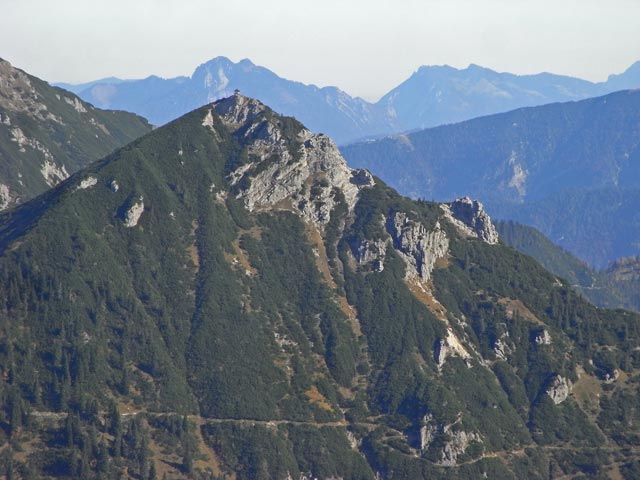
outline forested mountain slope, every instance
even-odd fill
[[[639,196],[640,166],[640,90],[628,90],[592,99],[522,109],[404,135],[343,147],[342,152],[351,166],[368,168],[404,194],[439,201],[466,195],[482,199],[493,216],[534,226],[553,241],[599,269],[619,257],[637,254],[637,240],[640,230],[636,208]]]
[[[14,67],[8,62],[0,59],[0,209],[4,209],[16,203],[32,198],[68,177],[72,173],[150,131],[151,127],[145,119],[131,113],[100,110],[81,100],[74,94],[48,84]]]
[[[446,204],[410,201],[364,171],[349,169],[332,141],[238,93],[191,113],[147,135],[75,175],[44,195],[0,215],[0,420],[0,474],[25,478],[232,478],[243,479],[304,478],[522,478],[636,476],[638,471],[640,319],[630,312],[598,310],[530,258],[502,245],[482,205],[465,198]]]

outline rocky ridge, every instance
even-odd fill
[[[438,220],[432,230],[417,222],[411,220],[405,212],[397,212],[387,218],[383,218],[382,222],[388,235],[386,239],[365,239],[352,246],[352,252],[360,264],[371,264],[374,270],[381,271],[388,244],[392,245],[407,264],[406,280],[414,280],[424,284],[429,281],[433,269],[437,260],[447,255],[449,239]],[[440,206],[444,213],[442,220],[451,223],[462,235],[473,238],[477,238],[490,245],[497,245],[499,238],[497,232],[481,203],[465,197]]]
[[[452,202],[443,204],[441,206],[445,213],[445,215],[458,229],[464,235],[471,237],[479,238],[489,244],[497,244],[499,239],[497,231],[492,223],[490,218],[484,209],[483,204],[476,200],[472,200],[468,197],[462,197]]]
[[[82,101],[72,93],[53,87],[13,66],[7,61],[0,59],[0,208],[4,209],[30,198],[60,183],[80,168],[106,155],[116,148],[148,132],[150,127],[146,121],[130,113],[102,111]]]
[[[231,186],[240,186],[236,197],[242,199],[249,211],[272,208],[285,202],[289,202],[288,206],[322,229],[330,220],[331,212],[339,201],[344,200],[349,211],[353,211],[360,190],[375,184],[371,175],[365,170],[356,170],[349,168],[333,141],[325,135],[313,133],[301,127],[296,135],[295,149],[291,148],[280,127],[271,119],[264,115],[266,108],[262,103],[244,96],[237,92],[232,96],[216,103],[214,107],[224,123],[232,131],[240,134],[246,139],[250,139],[247,150],[250,161],[240,166],[228,175]],[[203,125],[210,125],[209,112],[203,120]]]

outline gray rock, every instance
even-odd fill
[[[462,197],[450,203],[442,205],[445,215],[463,235],[478,238],[489,244],[497,244],[499,240],[498,234],[489,216],[484,210],[483,204],[476,200],[472,200],[468,197]]]
[[[556,405],[560,404],[566,400],[570,394],[572,389],[572,385],[570,381],[564,377],[557,375],[551,380],[545,393],[549,396]]]
[[[448,433],[450,440],[446,442],[441,455],[440,465],[444,466],[453,467],[457,465],[457,460],[460,455],[464,454],[469,445],[473,442],[480,442],[481,438],[477,433],[460,430],[454,431],[447,431],[447,427],[445,427],[445,433]]]
[[[506,361],[508,357],[512,352],[511,346],[507,343],[504,336],[502,336],[495,341],[493,349],[496,357],[502,360]]]
[[[144,206],[143,197],[141,196],[138,201],[133,204],[126,212],[124,218],[124,225],[129,228],[134,227],[137,225],[141,216],[144,211]]]
[[[296,151],[290,151],[291,147],[277,124],[266,115],[260,115],[267,109],[261,102],[236,94],[215,104],[215,109],[227,127],[236,132],[240,132],[251,141],[247,152],[253,161],[241,166],[229,175],[231,185],[241,185],[240,181],[247,176],[252,180],[237,195],[250,211],[287,206],[300,214],[321,229],[329,222],[332,210],[343,198],[350,212],[355,206],[360,190],[375,185],[372,177],[367,171],[350,169],[332,140],[328,137],[302,128],[296,137],[300,148]],[[206,116],[202,123],[211,123]]]
[[[434,351],[434,359],[436,362],[439,369],[443,366],[447,358],[456,356],[462,358],[465,362],[468,368],[472,367],[470,361],[471,356],[465,348],[463,344],[454,332],[451,327],[448,327],[446,337],[439,340],[436,344]]]
[[[549,345],[553,342],[549,333],[545,328],[542,332],[535,337],[535,343],[539,345]]]
[[[425,453],[426,452],[440,430],[440,426],[436,423],[432,414],[428,414],[423,417],[422,425],[420,429],[420,446],[421,452]]]
[[[356,259],[359,264],[372,264],[375,271],[383,271],[384,260],[388,244],[388,241],[384,240],[365,240],[360,243],[352,246],[352,250]]]
[[[393,241],[393,246],[407,264],[406,279],[418,279],[424,281],[429,280],[437,259],[447,255],[449,242],[445,232],[440,227],[439,222],[431,232],[422,224],[409,219],[405,213],[397,212],[387,220],[387,230],[390,234]]]

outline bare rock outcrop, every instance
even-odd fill
[[[428,414],[423,417],[422,424],[420,431],[420,449],[424,454],[429,448],[429,447],[434,440],[441,429],[439,424],[434,420],[433,414]]]
[[[141,196],[138,201],[132,204],[128,209],[125,214],[124,219],[124,225],[129,228],[134,227],[137,225],[141,216],[144,211],[144,206],[143,197]]]
[[[482,440],[479,434],[472,432],[467,432],[461,428],[461,416],[451,424],[443,424],[436,421],[432,414],[426,414],[422,420],[422,425],[420,429],[420,450],[423,455],[434,445],[434,441],[439,437],[445,438],[440,454],[440,459],[437,463],[442,466],[451,467],[458,465],[458,457],[466,452],[467,448],[474,442],[481,442]]]
[[[494,343],[493,350],[495,354],[498,359],[506,361],[511,353],[512,353],[512,349],[510,345],[507,340],[508,334],[505,334],[496,339]]]
[[[54,121],[60,124],[63,124],[60,118],[50,112],[27,74],[11,65],[7,60],[0,59],[0,107],[10,112],[18,112],[36,119],[40,121]],[[9,125],[11,124],[7,117],[7,121],[2,123]]]
[[[384,268],[384,260],[389,242],[386,240],[365,240],[360,243],[353,246],[352,250],[356,259],[359,264],[370,264],[374,271],[381,272]]]
[[[456,356],[462,358],[469,367],[470,365],[469,361],[471,356],[466,349],[451,327],[447,327],[447,336],[439,340],[436,343],[434,354],[434,358],[437,364],[438,368],[441,368],[444,364],[447,358]]]
[[[450,203],[441,205],[447,219],[465,236],[478,238],[489,244],[497,244],[499,240],[498,234],[489,216],[484,210],[483,204],[476,200],[472,200],[468,197],[462,197]]]
[[[247,208],[251,211],[285,205],[301,214],[321,229],[329,222],[331,212],[340,201],[345,201],[349,211],[355,206],[360,190],[374,184],[373,178],[367,171],[350,169],[333,141],[325,135],[315,134],[300,126],[294,147],[274,119],[265,113],[267,108],[259,102],[237,94],[216,103],[214,108],[226,126],[232,131],[250,140],[247,152],[249,161],[230,173],[229,180],[232,186],[243,185],[236,197],[243,199]],[[206,116],[202,123],[213,124]]]
[[[566,400],[570,394],[572,389],[572,385],[570,381],[566,378],[557,374],[551,381],[548,386],[545,393],[547,394],[556,405],[560,404]]]
[[[422,223],[412,220],[403,212],[397,212],[386,218],[381,215],[381,222],[384,226],[386,238],[371,240],[365,239],[351,245],[351,250],[359,264],[369,264],[374,271],[383,271],[384,265],[384,259],[388,248],[392,246],[406,264],[405,279],[425,284],[430,278],[437,259],[447,256],[449,244],[448,238],[438,222],[432,230],[427,229]]]
[[[9,186],[4,184],[0,184],[0,210],[4,210],[11,204],[13,200],[11,192]]]
[[[434,230],[429,230],[422,224],[409,219],[405,213],[397,212],[387,220],[387,230],[390,234],[393,242],[393,246],[404,260],[407,266],[406,273],[406,280],[417,279],[424,281],[429,280],[437,259],[446,255],[448,251],[449,241],[446,234],[437,222]]]
[[[534,340],[537,345],[549,345],[552,343],[552,339],[549,333],[545,328],[542,332],[537,335],[536,336]]]
[[[464,454],[468,447],[474,442],[480,442],[481,440],[480,436],[474,432],[467,432],[463,430],[447,431],[445,426],[445,431],[449,436],[450,440],[445,443],[441,457],[440,465],[444,466],[453,467],[458,464],[457,460],[460,455]]]
[[[90,188],[96,185],[98,181],[96,177],[90,176],[81,181],[78,185],[76,189],[78,190],[82,189],[82,190]]]

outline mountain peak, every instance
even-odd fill
[[[474,72],[492,72],[492,70],[488,68],[474,63],[470,63],[466,69],[467,71]]]
[[[266,106],[258,100],[245,96],[236,89],[233,95],[219,100],[213,104],[216,111],[226,125],[235,131],[243,126],[246,126],[254,122],[259,115],[267,110]]]
[[[217,56],[201,64],[201,66],[208,65],[216,65],[220,64],[225,65],[233,64],[234,63],[232,60],[225,56]]]
[[[497,244],[499,240],[499,235],[489,216],[486,212],[482,203],[477,200],[472,200],[468,196],[457,199],[450,203],[442,205],[445,215],[456,227],[460,233],[466,236],[480,239],[489,244]]]
[[[352,210],[356,203],[360,190],[374,185],[373,178],[367,171],[350,169],[333,141],[325,135],[312,133],[293,118],[276,115],[260,101],[244,96],[237,89],[233,95],[213,103],[212,108],[228,130],[241,140],[247,160],[239,163],[227,176],[236,198],[242,198],[248,210],[280,208],[294,211],[321,228],[329,222],[332,211],[339,202],[345,202],[348,210]],[[215,134],[213,112],[209,109],[202,122],[203,126],[209,126]]]
[[[634,89],[640,87],[640,61],[637,61],[631,65],[623,72],[619,74],[613,74],[608,77],[607,83],[611,85],[617,90],[630,89]]]
[[[245,58],[241,60],[238,63],[239,66],[248,67],[254,67],[256,66],[249,58]]]

